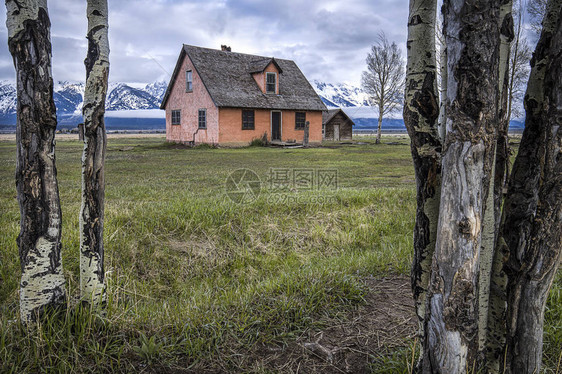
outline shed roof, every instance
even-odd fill
[[[225,107],[267,109],[325,111],[326,107],[294,61],[211,49],[187,45],[184,44],[160,108],[164,108],[182,64],[183,58],[187,55],[191,60],[213,101],[217,107]],[[263,93],[253,78],[252,73],[263,71],[270,63],[274,63],[280,72],[279,77],[279,95]]]
[[[341,113],[344,117],[346,119],[352,123],[352,125],[356,125],[355,124],[351,119],[342,109],[338,108],[337,109],[333,109],[327,110],[323,112],[322,120],[322,124],[326,124],[332,120],[337,114],[341,112]]]

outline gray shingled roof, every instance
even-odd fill
[[[256,60],[251,62],[249,66],[249,72],[252,73],[262,73],[267,67],[270,63],[273,63],[282,74],[282,70],[274,58],[264,58],[262,59]]]
[[[331,121],[330,120],[334,118],[334,116],[340,112],[343,114],[344,118],[347,118],[348,121],[351,121],[352,125],[356,125],[355,124],[351,119],[342,109],[338,108],[339,109],[333,109],[327,110],[323,112],[322,124],[326,124]]]
[[[264,64],[271,62],[272,58],[184,45],[170,82],[174,82],[179,71],[184,54],[188,55],[211,97],[217,107],[234,107],[262,109],[306,110],[323,111],[327,109],[308,81],[294,62],[290,60],[278,59],[273,60],[283,72],[279,76],[279,95],[265,94],[260,90],[251,73],[265,69]],[[163,110],[171,90],[170,83],[160,106]]]

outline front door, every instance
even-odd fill
[[[271,137],[272,141],[277,140],[281,140],[281,112],[276,111],[272,111],[271,114]]]
[[[339,125],[335,125],[333,126],[334,134],[334,141],[339,141],[340,139],[340,127]]]

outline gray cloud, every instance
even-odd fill
[[[405,45],[408,4],[407,0],[322,0],[271,0],[266,2],[261,0],[110,0],[110,30],[111,62],[110,81],[149,82],[160,79],[167,79],[174,68],[182,43],[217,48],[222,44],[231,44],[233,51],[295,60],[308,79],[359,84],[361,72],[365,69],[365,58],[378,33],[383,31],[403,49]],[[49,10],[52,26],[53,70],[54,80],[83,80],[85,74],[83,65],[87,44],[85,38],[86,31],[85,0],[49,0]],[[12,62],[6,44],[5,12],[0,12],[0,37],[4,41],[0,46],[0,79],[14,80]]]

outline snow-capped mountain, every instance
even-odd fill
[[[167,82],[159,81],[147,84],[111,83],[108,88],[108,94],[106,103],[107,117],[132,118],[163,118],[163,113],[158,109],[167,87]],[[315,80],[311,82],[313,87],[328,107],[342,107],[352,111],[348,114],[354,117],[364,116],[363,111],[370,117],[372,116],[370,108],[361,108],[367,105],[366,95],[360,88],[347,84],[332,84]],[[84,83],[60,81],[54,85],[54,97],[60,124],[74,126],[81,121],[81,113],[83,104],[84,88]],[[0,125],[14,125],[16,117],[16,84],[5,81],[0,81]],[[360,108],[363,112],[359,113]]]
[[[57,107],[57,113],[62,114],[80,114],[82,109],[84,92],[84,83],[72,83],[64,81],[65,82],[58,82],[54,87],[54,91],[53,95],[56,107]]]
[[[151,83],[145,86],[144,91],[145,91],[150,94],[154,97],[158,99],[159,104],[162,100],[166,91],[168,83],[164,81],[159,81],[157,82]]]
[[[15,85],[10,83],[6,81],[0,81],[0,115],[15,114],[16,110],[16,89]]]
[[[106,102],[106,108],[108,111],[121,110],[156,109],[158,109],[160,104],[160,99],[154,96],[150,93],[141,88],[135,88],[123,83],[117,83],[115,84],[111,84],[108,90],[109,93]]]
[[[327,107],[349,107],[368,106],[367,96],[362,89],[345,83],[337,84],[326,83],[317,80],[313,80],[312,85]]]
[[[167,82],[155,82],[147,85],[143,85],[122,83],[113,83],[109,85],[106,106],[107,111],[150,109],[158,109],[167,86]],[[77,83],[62,81],[55,84],[53,96],[57,109],[57,114],[60,116],[81,115],[84,92],[84,83]],[[16,112],[16,96],[17,96],[15,83],[4,81],[0,81],[0,123],[6,122],[6,118],[10,118],[11,123]]]

